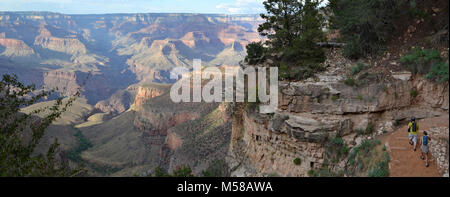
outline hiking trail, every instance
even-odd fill
[[[415,153],[413,150],[413,145],[409,144],[407,129],[409,127],[405,125],[400,127],[395,131],[381,138],[383,142],[386,146],[391,158],[389,165],[390,173],[390,177],[442,177],[438,169],[434,156],[431,155],[430,160],[430,166],[428,167],[425,166],[425,161],[420,159],[421,153],[420,143],[418,141],[417,149]],[[427,131],[431,128],[436,127],[449,127],[449,116],[447,115],[445,116],[425,119],[419,120],[419,129],[418,139],[421,139],[424,130]],[[430,136],[431,140],[433,140],[433,136]]]

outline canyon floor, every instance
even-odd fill
[[[416,152],[413,151],[413,147],[410,145],[408,140],[407,125],[404,125],[392,133],[382,137],[383,142],[387,145],[391,158],[390,167],[390,177],[442,177],[441,173],[439,172],[436,160],[432,155],[431,158],[430,166],[428,167],[425,166],[425,161],[420,159],[421,153],[420,146],[418,143]],[[418,140],[422,137],[422,131],[427,131],[431,128],[436,127],[449,127],[449,115],[439,117],[424,119],[419,121],[420,131]],[[431,140],[433,140],[433,136],[430,136]]]

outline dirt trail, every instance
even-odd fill
[[[382,138],[383,142],[388,145],[388,149],[390,153],[391,158],[390,167],[390,177],[440,177],[442,176],[439,172],[437,165],[433,156],[431,158],[430,166],[428,167],[425,166],[425,161],[420,159],[421,152],[420,145],[418,143],[416,152],[413,151],[413,146],[409,144],[408,137],[407,128],[407,124],[398,129],[394,132]],[[432,118],[421,120],[419,120],[419,130],[420,128],[418,139],[420,139],[422,135],[424,130],[428,130],[432,127],[449,127],[449,115],[440,117]],[[433,136],[430,136],[431,140],[433,140]]]

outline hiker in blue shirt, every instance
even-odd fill
[[[426,160],[426,167],[429,167],[429,149],[430,137],[428,137],[428,135],[426,131],[423,132],[423,133],[421,145],[421,151],[422,149],[421,158],[422,160]]]

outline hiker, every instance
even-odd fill
[[[417,139],[419,127],[418,123],[416,122],[416,118],[412,116],[411,121],[408,125],[409,139],[409,143],[414,146],[413,150],[416,151]]]
[[[422,138],[421,147],[422,152],[421,155],[421,159],[424,160],[426,159],[426,167],[429,167],[429,144],[431,139],[428,135],[426,131],[424,131],[423,134]]]

